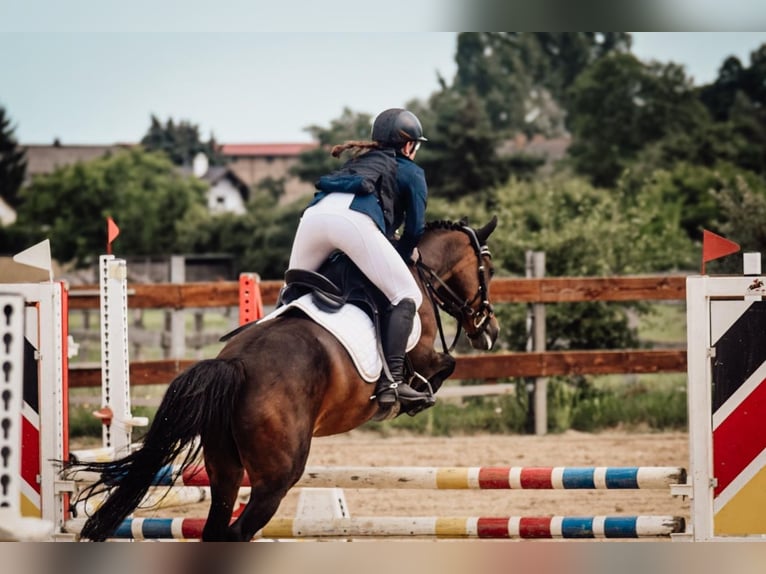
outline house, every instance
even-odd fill
[[[227,213],[233,213],[239,215],[246,213],[246,206],[250,196],[250,187],[234,172],[227,166],[209,166],[204,154],[198,154],[191,168],[185,167],[179,168],[180,172],[186,175],[193,175],[210,185],[207,194],[207,203],[209,211],[214,214]]]
[[[74,164],[78,162],[87,162],[102,157],[107,154],[132,147],[136,144],[85,145],[63,145],[57,139],[53,145],[25,144],[21,147],[26,149],[27,168],[26,173],[26,181],[29,182],[34,176],[49,174],[58,168]]]
[[[210,188],[207,194],[208,208],[210,212],[215,214],[228,212],[240,215],[246,213],[246,205],[250,196],[250,187],[230,169],[225,166],[212,166],[201,179],[210,183]]]
[[[9,226],[16,222],[17,217],[16,212],[1,196],[0,198],[0,226]]]
[[[316,148],[318,143],[242,143],[238,144],[222,144],[221,153],[228,162],[228,167],[243,181],[251,187],[256,185],[268,178],[279,180],[284,178],[284,194],[280,201],[284,203],[289,203],[305,195],[312,194],[315,190],[312,183],[305,182],[289,174],[291,168],[298,163],[300,154]]]
[[[518,134],[513,138],[505,141],[498,151],[501,155],[510,156],[517,154],[522,154],[543,159],[548,164],[557,162],[565,157],[568,149],[571,144],[571,137],[567,135],[553,138],[547,138],[540,134],[536,134],[530,138],[523,134]]]

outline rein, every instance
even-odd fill
[[[477,338],[486,327],[487,322],[494,314],[492,306],[488,299],[488,291],[484,273],[483,256],[492,256],[486,244],[482,247],[474,230],[467,226],[462,226],[458,229],[467,234],[478,260],[478,273],[479,289],[471,299],[463,299],[430,267],[419,260],[415,263],[419,277],[425,287],[433,308],[443,349],[446,354],[451,354],[458,342],[462,327],[461,315],[473,320],[477,333],[468,337]],[[448,348],[445,337],[439,309],[443,310],[457,320],[457,330],[452,343]],[[477,300],[481,300],[478,309],[474,310],[472,306]],[[444,295],[439,294],[440,289]]]

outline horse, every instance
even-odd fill
[[[386,418],[370,395],[373,385],[362,379],[344,347],[329,332],[300,313],[284,313],[279,317],[256,323],[231,337],[215,358],[201,360],[177,376],[167,387],[155,416],[138,449],[110,462],[80,462],[74,459],[65,464],[62,473],[83,470],[99,472],[100,479],[79,493],[78,500],[106,491],[106,500],[85,522],[79,538],[103,542],[141,502],[160,468],[179,461],[178,474],[196,462],[201,452],[210,482],[210,506],[202,534],[202,541],[249,541],[274,516],[282,499],[304,473],[312,438],[347,432],[377,417]],[[411,269],[425,297],[420,307],[421,337],[407,356],[418,375],[411,384],[420,390],[429,384],[436,392],[456,366],[448,348],[439,353],[435,348],[437,332],[446,346],[438,310],[443,309],[459,323],[455,341],[463,328],[475,349],[490,350],[500,330],[489,299],[489,284],[494,271],[486,240],[498,224],[495,217],[480,229],[471,228],[465,220],[429,222],[418,245],[420,259]],[[249,478],[252,494],[238,517],[232,522],[235,503],[245,472]]]

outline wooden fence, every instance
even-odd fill
[[[583,351],[509,352],[458,356],[456,370],[452,378],[493,380],[510,377],[538,377],[581,374],[617,374],[686,372],[686,350],[587,350]],[[685,301],[686,276],[628,276],[619,277],[543,278],[533,279],[497,278],[491,283],[492,303],[566,303],[592,301]],[[237,281],[178,284],[132,284],[128,286],[128,307],[132,309],[180,309],[224,307],[237,307],[239,300],[239,287]],[[177,374],[197,361],[181,359],[132,362],[130,366],[131,385],[167,383]],[[101,386],[100,366],[70,365],[69,382],[71,387]],[[71,288],[69,303],[70,309],[99,309],[99,291],[97,286]],[[282,281],[262,281],[259,285],[264,305],[274,305]]]

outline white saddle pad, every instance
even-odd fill
[[[316,306],[311,295],[307,294],[294,301],[275,310],[261,319],[260,323],[276,318],[291,308],[298,308],[313,320],[333,334],[349,353],[361,377],[368,382],[375,382],[379,379],[382,368],[382,360],[377,348],[376,335],[373,323],[366,313],[354,305],[346,305],[336,312],[332,313],[324,311]],[[419,318],[416,313],[412,331],[409,336],[407,344],[407,351],[413,349],[420,337],[421,327]]]

